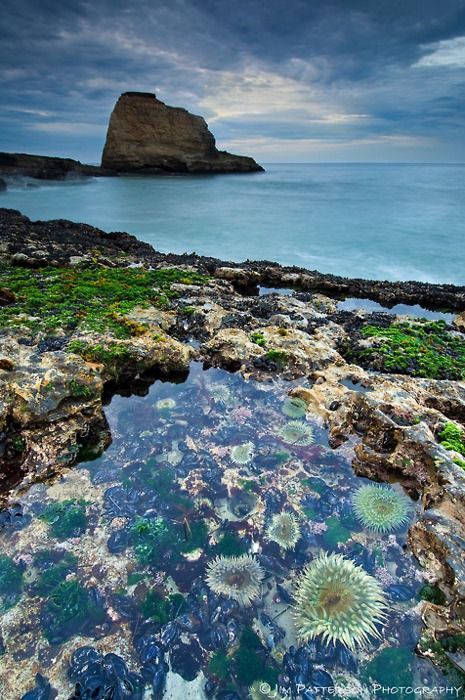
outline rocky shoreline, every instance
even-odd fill
[[[423,603],[424,629],[418,650],[441,665],[464,670],[463,646],[450,655],[441,645],[441,639],[464,634],[465,460],[465,340],[464,329],[465,288],[414,282],[396,283],[343,278],[267,262],[230,263],[194,255],[165,255],[126,233],[105,233],[89,226],[65,221],[33,222],[16,211],[0,209],[0,419],[2,464],[0,485],[5,503],[35,481],[41,481],[70,468],[82,455],[99,454],[112,441],[102,407],[114,393],[144,392],[156,376],[172,377],[187,372],[193,360],[267,382],[280,377],[292,381],[290,395],[301,398],[328,429],[330,447],[354,446],[354,472],[378,481],[399,481],[421,504],[421,516],[410,529],[409,546],[438,594]],[[337,303],[348,296],[374,300],[389,308],[399,303],[458,313],[454,323],[413,320],[387,312],[342,311]],[[294,293],[258,294],[262,287],[281,288]],[[455,428],[456,442],[441,437],[448,426]]]

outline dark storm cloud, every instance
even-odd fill
[[[127,89],[156,91],[160,98],[206,115],[221,145],[247,149],[264,159],[405,159],[464,160],[465,151],[463,96],[465,92],[465,4],[460,0],[378,0],[331,0],[315,2],[308,0],[118,0],[59,2],[55,0],[3,0],[0,30],[0,149],[66,154],[97,161],[104,137],[108,114],[119,93]]]

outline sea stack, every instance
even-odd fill
[[[217,149],[214,137],[203,118],[181,108],[168,106],[156,98],[154,93],[126,92],[120,96],[111,115],[102,160],[102,167],[119,172],[156,174],[167,173],[226,173],[260,171],[264,169],[250,157],[234,155]]]

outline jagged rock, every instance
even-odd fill
[[[249,172],[264,170],[252,158],[233,155],[216,149],[214,137],[203,118],[192,114],[185,109],[168,106],[156,98],[155,94],[149,93],[127,92],[121,95],[116,104],[111,116],[102,158],[102,167],[121,172],[143,172],[153,174],[167,172],[178,172],[201,173]]]

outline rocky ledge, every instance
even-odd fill
[[[102,158],[102,167],[119,172],[133,172],[149,174],[167,173],[227,173],[260,171],[264,169],[255,162],[253,158],[235,155],[217,149],[214,137],[203,118],[192,114],[183,108],[171,107],[157,99],[154,93],[125,92],[120,96],[111,116]]]
[[[0,174],[6,178],[14,176],[29,177],[42,180],[62,180],[66,179],[93,176],[108,176],[116,174],[108,170],[97,166],[86,165],[74,159],[15,153],[6,153],[2,152],[0,155]],[[4,180],[0,180],[0,191],[4,182],[3,190],[7,188]]]
[[[230,263],[189,255],[164,255],[126,233],[107,234],[92,227],[64,221],[32,222],[15,210],[0,211],[0,419],[2,463],[1,479],[4,497],[30,482],[67,469],[84,454],[99,454],[111,439],[101,406],[113,392],[143,392],[156,376],[185,373],[193,359],[265,381],[278,376],[293,380],[289,394],[300,397],[327,428],[331,448],[352,450],[354,471],[379,481],[398,480],[421,505],[419,518],[410,529],[409,546],[425,570],[432,594],[423,602],[424,629],[418,650],[444,666],[463,664],[463,644],[451,658],[445,654],[442,638],[463,639],[465,592],[465,339],[464,328],[465,288],[417,283],[392,283],[345,279],[265,262]],[[456,320],[420,319],[383,312],[340,310],[339,301],[348,296],[374,299],[389,307],[400,302],[457,312]],[[286,293],[259,294],[259,286],[287,287]]]

